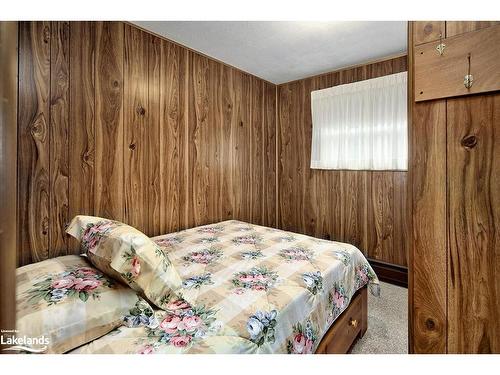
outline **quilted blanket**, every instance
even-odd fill
[[[324,335],[335,320],[347,307],[354,293],[363,286],[370,284],[372,293],[378,293],[378,279],[361,251],[352,245],[324,240],[271,228],[230,220],[152,238],[167,253],[182,279],[182,288],[167,302],[165,310],[154,310],[154,316],[142,316],[145,312],[140,310],[130,312],[137,322],[146,321],[147,325],[121,327],[102,337],[73,351],[73,353],[294,353],[298,354],[313,353]]]

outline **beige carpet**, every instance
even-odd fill
[[[380,297],[375,297],[368,293],[369,297],[368,304],[368,329],[364,337],[357,342],[352,349],[352,353],[361,354],[374,354],[379,353],[406,354],[408,351],[408,317],[407,313],[408,299],[407,289],[390,284],[381,282],[381,290]]]

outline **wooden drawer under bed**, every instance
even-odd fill
[[[355,293],[348,307],[336,320],[325,335],[316,350],[316,354],[345,354],[349,351],[355,341],[363,336],[367,329],[367,288],[366,286]]]

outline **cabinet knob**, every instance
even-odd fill
[[[356,328],[358,325],[358,321],[356,319],[352,319],[352,317],[349,321],[349,325],[353,327],[354,328]]]

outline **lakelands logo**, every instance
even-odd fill
[[[24,335],[22,336],[17,336],[18,330],[1,330],[0,339],[0,344],[7,347],[1,350],[6,351],[14,351],[21,352],[38,353],[42,353],[46,351],[47,347],[50,342],[49,338],[43,335],[38,337],[32,337]]]

